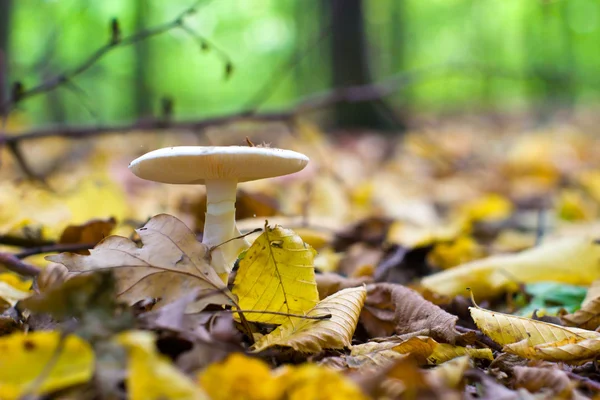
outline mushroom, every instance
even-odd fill
[[[230,272],[240,252],[248,248],[249,244],[244,238],[230,240],[240,236],[235,220],[236,187],[238,183],[291,174],[302,170],[310,160],[305,155],[293,151],[266,147],[224,146],[179,146],[159,149],[148,153],[132,161],[128,168],[137,176],[147,180],[172,184],[198,184],[206,186],[207,208],[202,243],[211,248],[211,266],[222,276]]]

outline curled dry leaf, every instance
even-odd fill
[[[391,361],[401,358],[405,355],[409,355],[413,358],[420,364],[425,364],[436,365],[461,356],[468,355],[474,358],[479,358],[493,360],[493,356],[490,349],[478,349],[458,346],[436,342],[435,340],[429,337],[421,336],[417,336],[400,343],[394,342],[371,342],[352,347],[350,356],[347,357],[348,366],[354,368],[380,366],[386,365]]]
[[[291,230],[277,226],[273,228],[267,226],[262,234],[247,251],[239,263],[239,268],[234,283],[233,294],[238,296],[238,303],[241,309],[245,310],[281,312],[291,314],[303,314],[314,307],[319,301],[313,263],[315,251]],[[246,318],[250,321],[277,324],[285,323],[289,317],[280,315],[253,313],[246,313]]]
[[[446,312],[432,303],[426,300],[419,294],[413,290],[398,284],[379,283],[367,285],[367,297],[361,317],[361,322],[372,337],[381,337],[393,335],[394,333],[399,335],[416,332],[428,335],[443,342],[454,343],[459,339],[469,339],[455,330],[455,326],[458,318]]]
[[[518,284],[545,281],[552,281],[571,284],[588,285],[600,277],[600,244],[591,239],[580,238],[568,238],[546,243],[540,246],[515,254],[494,256],[461,265],[424,278],[421,283],[425,288],[435,293],[448,296],[465,295],[469,287],[477,296],[488,298],[499,294],[507,290],[518,290]]]
[[[19,332],[0,338],[0,350],[3,354],[0,358],[0,398],[8,400],[19,399],[26,393],[40,395],[86,382],[92,377],[94,366],[94,354],[90,345],[82,339],[74,335],[69,335],[61,339],[61,333],[57,331],[41,331],[27,334]],[[62,349],[58,355],[54,355],[62,339]],[[49,362],[54,362],[53,367],[49,371],[45,371]],[[47,374],[44,379],[36,382],[41,373]]]
[[[165,214],[160,214],[148,221],[145,226],[137,230],[143,244],[140,248],[135,242],[121,236],[109,236],[90,251],[90,255],[81,255],[70,253],[64,253],[46,257],[50,261],[63,264],[73,273],[79,273],[110,269],[114,271],[117,282],[118,297],[131,304],[148,297],[160,298],[159,306],[169,303],[189,291],[196,288],[203,294],[214,294],[190,305],[186,312],[199,312],[208,304],[231,304],[233,296],[226,289],[225,285],[207,261],[208,254],[207,247],[198,241],[194,233],[175,217]]]
[[[471,316],[481,331],[498,343],[504,346],[503,350],[530,359],[539,359],[549,361],[559,361],[576,364],[593,359],[600,354],[600,333],[576,328],[569,328],[527,318],[516,316],[485,310],[479,307],[470,307]]]
[[[356,287],[371,283],[373,279],[370,277],[363,276],[359,277],[346,277],[330,272],[320,274],[316,274],[316,281],[320,299],[323,299],[340,290],[352,287]]]
[[[365,287],[344,289],[324,299],[305,315],[312,317],[318,317],[331,316],[322,320],[313,320],[296,317],[291,318],[272,332],[259,339],[252,348],[255,353],[272,346],[287,346],[304,353],[316,353],[324,349],[339,349],[350,346],[351,342],[366,295]]]
[[[561,317],[562,321],[569,325],[590,330],[596,330],[600,325],[600,280],[596,280],[592,284],[589,289],[586,296],[581,305],[581,308],[572,314],[568,314]]]
[[[514,375],[514,386],[517,388],[524,388],[533,393],[541,391],[550,391],[554,399],[572,399],[575,384],[569,378],[565,372],[556,368],[542,368],[518,366],[513,369]]]

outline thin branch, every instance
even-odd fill
[[[213,313],[241,313],[239,314],[255,313],[273,315],[277,315],[312,320],[325,320],[333,318],[331,314],[326,314],[319,316],[312,316],[297,314],[281,312],[262,310],[249,310],[234,309],[230,310],[218,310]]]
[[[74,252],[84,250],[88,250],[94,248],[98,243],[76,243],[60,244],[61,243],[44,246],[32,247],[19,253],[15,254],[15,258],[22,259],[34,255],[50,253],[59,252]]]
[[[38,275],[40,271],[38,268],[21,260],[13,254],[9,253],[0,253],[0,265],[2,265],[9,270],[24,276],[29,276],[33,277]]]
[[[196,120],[170,122],[157,118],[137,121],[129,124],[113,125],[47,127],[24,132],[18,135],[0,137],[0,144],[8,144],[57,136],[74,139],[83,139],[101,135],[134,131],[138,132],[143,131],[149,133],[166,130],[199,131],[206,128],[240,122],[287,122],[293,120],[299,115],[319,110],[340,102],[354,103],[373,100],[388,96],[402,89],[407,86],[430,76],[430,73],[439,73],[439,71],[428,69],[406,73],[401,73],[387,78],[378,83],[341,88],[312,95],[302,100],[293,108],[273,112],[253,113],[253,110],[245,110],[232,114]]]
[[[67,83],[90,68],[106,55],[116,48],[129,46],[152,37],[159,35],[183,25],[185,17],[195,12],[201,1],[199,0],[182,12],[174,19],[161,25],[135,33],[129,36],[122,38],[114,38],[98,49],[86,59],[82,61],[79,65],[39,84],[31,88],[21,91],[17,97],[14,96],[6,102],[0,106],[0,110],[10,110],[13,106],[22,101],[40,94],[48,92],[58,87]]]
[[[26,248],[55,245],[55,242],[51,240],[46,240],[35,238],[23,237],[8,235],[0,235],[0,245],[12,246]]]

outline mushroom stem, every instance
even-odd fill
[[[206,180],[207,208],[205,216],[205,222],[202,243],[210,247],[219,246],[211,252],[211,264],[216,271],[220,274],[230,272],[240,252],[249,247],[249,243],[243,238],[223,244],[225,242],[235,237],[240,235],[239,231],[236,226],[235,217],[235,208],[237,181],[233,179],[222,179],[220,180]]]

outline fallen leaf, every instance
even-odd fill
[[[198,374],[198,380],[201,386],[212,400],[276,400],[281,399],[285,388],[272,373],[268,365],[262,360],[246,356],[240,353],[234,353],[221,362],[213,363]]]
[[[426,300],[419,294],[413,290],[401,285],[384,283],[367,285],[367,298],[361,316],[361,322],[372,337],[378,337],[389,336],[395,333],[399,335],[416,332],[429,335],[436,339],[450,343],[454,343],[464,336],[454,328],[459,317],[451,315],[432,303]]]
[[[540,246],[513,255],[499,255],[486,258],[458,266],[424,278],[420,281],[423,287],[435,293],[447,296],[465,295],[468,287],[479,297],[489,298],[508,290],[518,291],[518,283],[528,283],[544,281],[552,281],[577,285],[588,285],[600,277],[600,244],[589,238],[566,238],[558,241],[547,242]]]
[[[513,368],[514,378],[514,384],[515,388],[524,388],[533,394],[542,391],[551,394],[553,399],[571,399],[574,393],[575,385],[569,378],[565,372],[556,368],[542,368],[517,366]]]
[[[291,318],[268,335],[262,336],[254,345],[251,351],[258,352],[272,346],[282,346],[291,347],[297,351],[308,353],[316,353],[324,349],[339,349],[350,346],[352,337],[357,324],[360,312],[363,306],[367,291],[364,287],[341,290],[319,302],[315,307],[305,314],[311,317],[331,317],[321,320],[314,320],[299,318]]]
[[[94,219],[80,225],[70,225],[65,228],[60,237],[58,242],[62,244],[87,244],[94,245],[102,240],[109,235],[116,225],[116,221],[113,217],[106,219]],[[84,250],[78,254],[89,254],[88,250]]]
[[[314,364],[307,363],[294,368],[286,367],[279,377],[280,384],[285,387],[285,400],[303,400],[307,399],[324,400],[344,400],[348,399],[357,400],[367,400],[368,398],[361,390],[358,386],[338,372],[322,366]]]
[[[29,297],[32,293],[30,289],[32,284],[31,281],[24,280],[12,273],[0,273],[0,309],[5,309],[13,306],[19,301]]]
[[[61,340],[61,333],[57,331],[43,331],[26,334],[19,332],[0,338],[0,350],[2,354],[0,361],[0,398],[8,400],[21,398],[26,393],[41,395],[57,390],[84,383],[91,379],[94,367],[94,354],[89,344],[75,335],[67,335],[64,339],[60,353],[57,358],[55,354]],[[45,374],[43,379],[36,381],[41,374]],[[47,365],[52,365],[51,369]]]
[[[100,270],[111,269],[116,273],[118,298],[131,304],[148,297],[160,298],[159,306],[169,303],[188,291],[197,288],[201,294],[213,293],[211,297],[206,297],[189,306],[187,312],[199,312],[208,304],[231,304],[233,297],[226,289],[222,281],[207,261],[207,247],[198,241],[194,233],[175,217],[165,214],[154,216],[144,227],[136,230],[144,246],[140,247],[134,242],[121,236],[109,236],[90,251],[90,255],[81,255],[70,253],[64,253],[46,257],[50,261],[64,264],[72,273],[79,273]]]
[[[600,280],[595,280],[589,288],[586,296],[581,304],[581,308],[573,313],[561,316],[561,319],[569,325],[590,330],[596,330],[600,325]]]
[[[373,281],[372,277],[346,277],[330,272],[320,274],[316,274],[316,281],[320,299],[322,299],[340,290],[352,287],[358,287]]]
[[[461,356],[468,355],[474,358],[493,360],[493,356],[490,349],[480,349],[458,346],[437,342],[432,338],[424,336],[416,336],[400,343],[396,342],[371,342],[351,347],[351,355],[346,358],[349,367],[356,368],[379,366],[384,366],[392,360],[400,359],[405,355],[409,355],[415,359],[419,364],[437,365]]]
[[[243,310],[282,312],[302,315],[314,307],[319,301],[313,262],[315,251],[291,230],[277,226],[273,228],[266,226],[264,232],[252,245],[240,260],[238,269],[233,288],[233,294],[238,296],[239,307]],[[250,321],[275,324],[280,324],[285,322],[291,317],[280,315],[253,313],[247,313],[245,318]]]
[[[428,370],[428,374],[434,379],[441,382],[448,387],[453,388],[459,388],[464,380],[464,372],[471,367],[471,359],[468,354],[451,359],[445,362],[432,369]],[[491,350],[488,354],[492,357]],[[491,359],[486,356],[481,358]],[[480,350],[490,350],[488,349],[478,349]],[[476,349],[470,349],[473,350],[478,350]]]
[[[155,338],[152,333],[143,331],[128,331],[119,335],[117,341],[128,350],[128,372],[126,382],[129,398],[133,400],[145,400],[178,399],[201,400],[210,398],[198,386],[174,366],[167,357],[163,356],[156,350],[154,342]]]
[[[482,247],[471,237],[462,235],[458,237],[454,240],[449,242],[440,242],[435,244],[432,250],[427,257],[428,261],[434,266],[441,269],[446,269],[481,258],[484,254]]]
[[[600,352],[600,333],[576,328],[569,328],[521,317],[485,310],[479,307],[470,307],[471,315],[480,330],[496,342],[504,346],[503,351],[513,353],[525,358],[552,361],[561,361],[576,364],[595,358]]]

